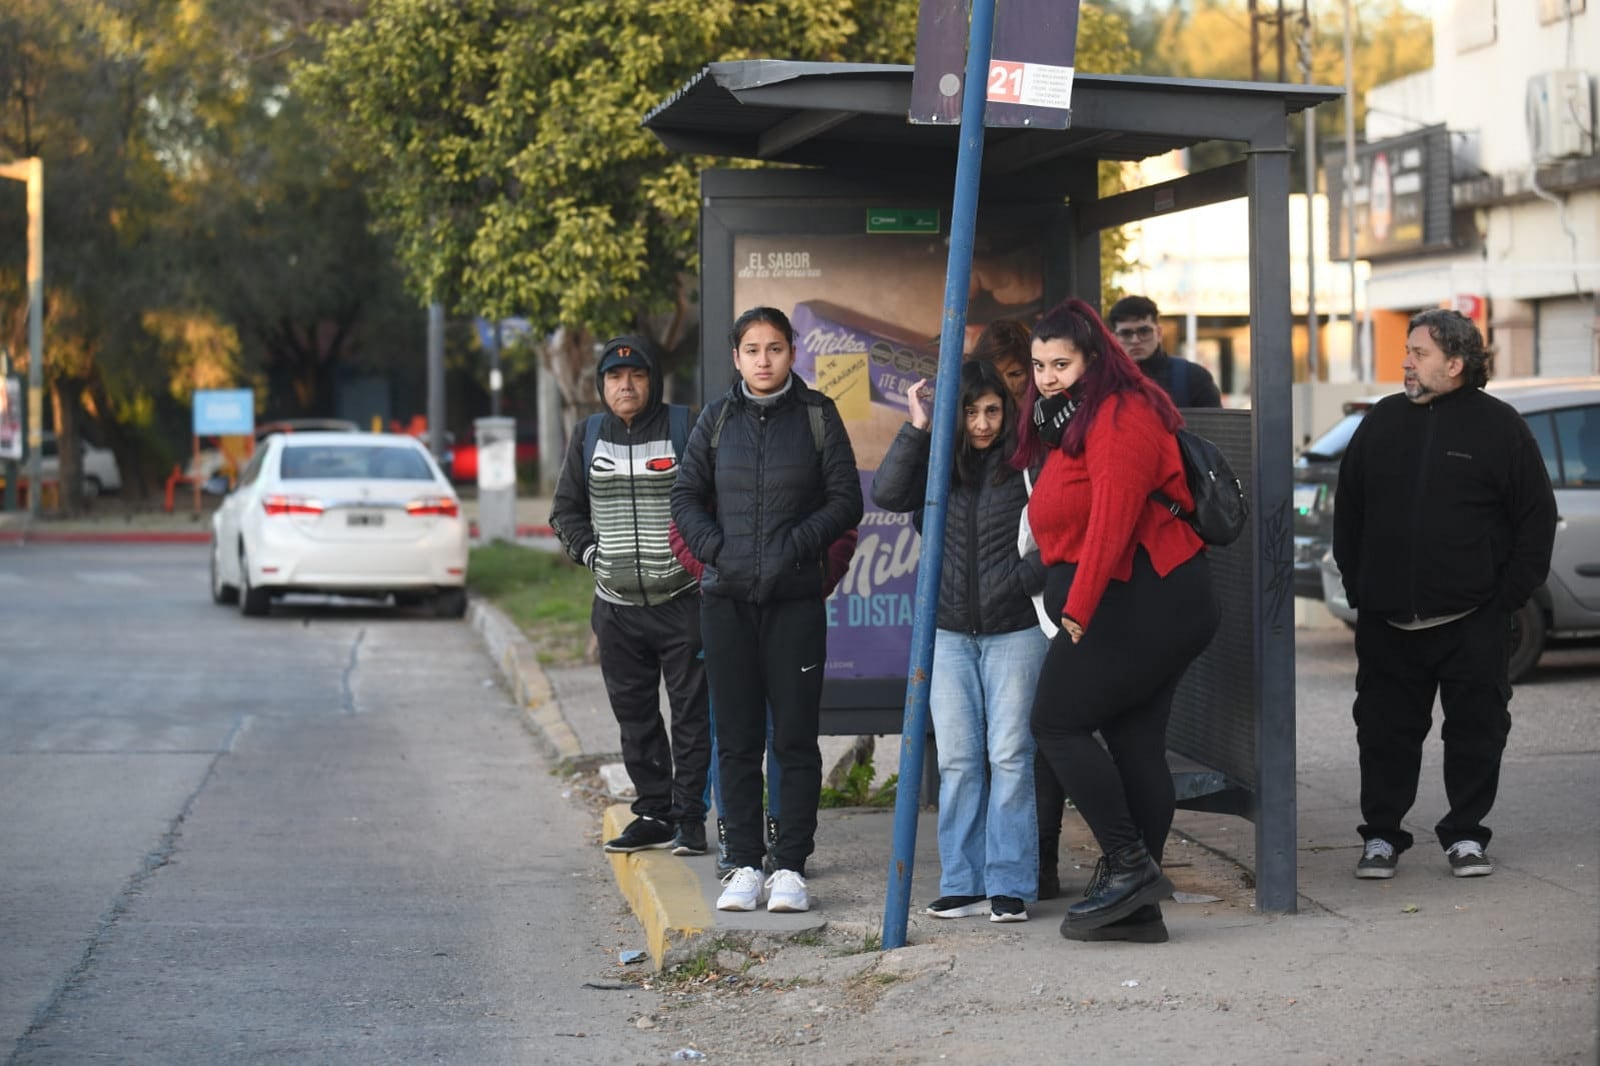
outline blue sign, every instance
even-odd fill
[[[254,393],[249,389],[230,390],[196,390],[193,399],[193,432],[195,436],[252,435],[254,430]]]

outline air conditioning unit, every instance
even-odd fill
[[[1595,153],[1594,91],[1592,77],[1583,70],[1565,69],[1543,72],[1530,78],[1527,85],[1526,108],[1527,135],[1535,163],[1545,163],[1568,157],[1589,155]]]

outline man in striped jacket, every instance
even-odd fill
[[[569,556],[595,574],[595,596],[591,619],[608,696],[620,728],[623,759],[636,791],[631,824],[604,845],[608,853],[668,848],[683,856],[706,852],[704,792],[711,748],[707,684],[701,650],[698,583],[676,559],[669,544],[670,498],[689,426],[687,409],[663,402],[659,359],[647,339],[624,335],[605,344],[597,369],[597,388],[606,409],[575,428],[554,495],[551,523]],[[671,708],[670,731],[662,719],[658,693],[664,677]]]

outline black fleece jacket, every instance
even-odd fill
[[[948,498],[936,620],[939,629],[974,634],[1010,633],[1034,627],[1039,623],[1030,596],[1043,590],[1044,572],[1037,547],[1024,558],[1018,551],[1020,517],[1028,502],[1027,488],[1022,473],[1013,471],[996,486],[993,479],[1005,460],[999,447],[991,447],[980,457],[975,485],[952,485]],[[872,487],[873,500],[886,511],[914,512],[914,524],[921,533],[932,434],[904,423],[877,470]]]
[[[1528,426],[1515,409],[1475,387],[1463,386],[1424,404],[1414,404],[1403,393],[1384,398],[1364,416],[1342,458],[1335,500],[1333,550],[1351,606],[1389,619],[1434,618],[1491,604],[1509,612],[1518,609],[1547,577],[1553,546],[1557,507],[1540,452]]]

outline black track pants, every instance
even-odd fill
[[[636,790],[633,813],[671,821],[705,820],[704,796],[711,746],[707,680],[700,654],[699,595],[688,594],[658,606],[643,607],[612,604],[596,598],[590,619],[597,639],[601,669],[613,711],[620,728],[623,761]],[[659,692],[664,678],[671,709],[671,740],[661,714]]]
[[[819,744],[819,717],[827,633],[823,602],[819,599],[780,601],[757,605],[712,595],[704,596],[701,617],[715,718],[722,810],[726,825],[729,859],[739,866],[761,867],[765,852],[762,759],[767,747],[767,721],[770,706],[773,752],[781,769],[778,838],[772,852],[774,867],[802,873],[813,849],[822,776]]]
[[[1509,619],[1505,611],[1490,604],[1455,622],[1416,631],[1399,630],[1381,619],[1358,615],[1356,645],[1358,658],[1357,695],[1353,709],[1360,758],[1362,838],[1383,837],[1400,852],[1410,847],[1414,837],[1400,825],[1416,799],[1424,739],[1430,731],[1436,692],[1443,712],[1444,781],[1449,810],[1434,830],[1443,848],[1466,838],[1487,845],[1492,833],[1483,823],[1496,799],[1502,755],[1512,723],[1508,709]]]

